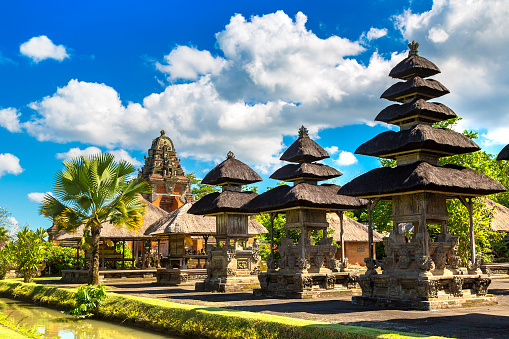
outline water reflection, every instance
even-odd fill
[[[139,329],[132,328],[92,319],[79,320],[75,320],[72,316],[64,314],[58,311],[31,304],[24,303],[20,301],[4,298],[0,298],[0,312],[7,314],[10,321],[26,327],[34,328],[40,333],[49,338],[60,336],[63,339],[101,339],[105,338],[114,339],[136,339],[140,338],[147,339],[176,338],[144,331]]]

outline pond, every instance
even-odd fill
[[[7,319],[24,327],[33,328],[38,332],[49,338],[59,336],[63,339],[97,339],[101,338],[118,339],[136,339],[141,338],[145,339],[178,338],[175,337],[154,333],[131,327],[118,325],[113,323],[92,319],[76,320],[70,315],[64,314],[59,311],[20,301],[6,298],[0,298],[0,312],[9,315]]]

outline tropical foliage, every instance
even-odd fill
[[[69,313],[81,318],[84,317],[88,317],[94,315],[101,302],[106,298],[105,286],[101,285],[83,285],[77,288],[79,289],[73,294],[72,298],[75,302],[75,308],[70,311]]]
[[[74,231],[80,226],[84,225],[84,241],[91,245],[92,259],[89,276],[89,284],[97,285],[99,281],[99,242],[102,224],[108,222],[116,226],[136,230],[142,226],[143,217],[147,209],[140,196],[141,193],[150,193],[150,186],[140,178],[132,178],[132,173],[136,171],[133,165],[125,161],[115,162],[112,154],[99,154],[71,159],[63,162],[64,169],[57,172],[54,179],[54,195],[46,194],[39,210],[41,214],[51,219],[56,226],[58,230]]]
[[[57,246],[49,242],[47,259],[46,263],[48,270],[51,274],[57,274],[64,270],[71,269],[75,269],[77,265],[76,249],[74,248]],[[84,257],[84,251],[79,249],[79,257],[80,263],[83,263]]]
[[[199,200],[200,199],[204,196],[211,193],[218,192],[220,189],[217,187],[212,185],[204,184],[201,183],[201,180],[196,178],[196,174],[195,172],[191,172],[185,175],[191,182],[191,193],[195,196],[195,200]]]
[[[47,234],[43,228],[32,230],[25,226],[17,233],[17,241],[8,243],[5,247],[9,254],[7,258],[11,260],[18,266],[18,270],[23,273],[24,282],[32,282],[33,278],[40,269],[42,265],[46,260],[48,253],[48,243],[43,239]]]

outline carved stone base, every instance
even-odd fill
[[[492,280],[483,274],[437,275],[427,277],[412,275],[402,275],[382,274],[380,275],[361,275],[358,280],[362,290],[362,298],[355,298],[354,303],[359,304],[393,308],[428,310],[446,308],[497,304],[496,298],[487,295],[488,287]]]
[[[428,301],[406,299],[386,298],[376,297],[356,296],[352,297],[352,303],[358,305],[407,310],[422,310],[427,311],[444,309],[468,307],[485,306],[495,305],[498,304],[497,298],[492,295],[487,295],[483,297],[475,297],[464,299],[460,298],[443,300],[426,300]]]
[[[249,276],[247,277],[230,277],[223,279],[206,279],[202,282],[197,282],[195,285],[195,291],[206,292],[236,292],[254,289],[260,287],[257,276]]]
[[[193,285],[197,282],[202,281],[207,278],[207,269],[158,269],[156,274],[157,278],[157,284],[160,285],[183,286],[184,285]]]
[[[253,291],[255,296],[259,296],[273,298],[326,298],[350,295],[360,295],[361,291],[357,282],[358,278],[357,274],[346,272],[316,273],[299,273],[263,272],[258,277],[261,288]]]

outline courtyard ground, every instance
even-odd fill
[[[266,299],[253,296],[251,291],[235,293],[221,293],[195,292],[193,286],[176,287],[158,286],[148,283],[127,283],[110,285],[109,291],[121,294],[127,294],[189,304],[216,307],[221,307],[245,311],[266,313],[340,324],[362,326],[399,331],[460,338],[509,338],[509,279],[498,279],[492,281],[489,292],[498,298],[499,304],[494,306],[451,309],[436,311],[409,311],[378,309],[368,307],[353,305],[350,297],[327,299]],[[58,281],[42,280],[37,283],[59,285]]]

